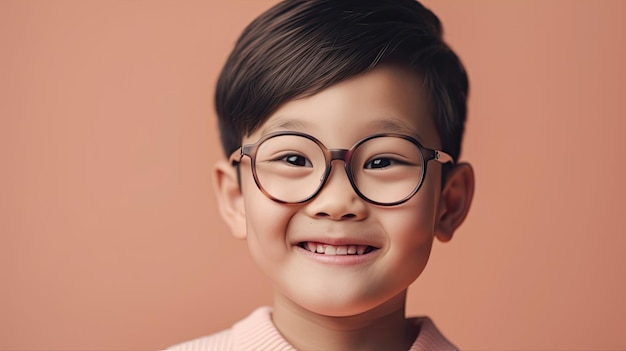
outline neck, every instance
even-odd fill
[[[297,349],[302,351],[357,350],[375,350],[404,351],[409,350],[417,335],[417,331],[410,327],[405,318],[405,308],[406,290],[383,305],[371,310],[356,315],[341,317],[330,317],[315,313],[303,308],[279,293],[275,293],[274,302],[273,322],[284,337]]]

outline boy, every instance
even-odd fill
[[[414,0],[287,0],[268,10],[246,28],[223,69],[217,85],[216,106],[226,160],[216,164],[214,182],[221,214],[235,237],[246,240],[252,257],[275,286],[273,306],[260,308],[229,330],[175,346],[172,350],[456,350],[427,317],[405,318],[406,290],[425,268],[434,238],[448,242],[467,214],[475,186],[472,168],[458,161],[465,119],[468,81],[461,62],[442,40],[442,28],[436,16]]]

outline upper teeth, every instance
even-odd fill
[[[367,245],[345,245],[337,246],[318,243],[310,242],[306,242],[304,246],[307,249],[312,252],[329,255],[362,255],[367,251],[368,247]]]

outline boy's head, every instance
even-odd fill
[[[252,257],[275,285],[275,309],[303,310],[329,316],[351,316],[378,308],[383,311],[402,309],[407,287],[420,275],[427,262],[435,236],[446,242],[467,215],[473,192],[473,172],[468,164],[451,166],[442,184],[443,166],[458,158],[466,111],[467,79],[460,61],[441,40],[441,24],[431,12],[412,0],[288,0],[269,10],[247,28],[228,61],[218,83],[216,102],[223,144],[230,161],[218,161],[215,180],[221,214],[236,237],[246,239]]]
[[[224,152],[228,156],[241,145],[242,138],[254,131],[282,104],[293,99],[314,94],[337,83],[362,74],[386,62],[394,62],[409,67],[422,78],[443,150],[458,161],[466,114],[466,103],[468,91],[468,81],[464,68],[455,54],[443,41],[441,24],[433,13],[414,0],[288,0],[280,3],[257,18],[244,31],[221,73],[216,89],[216,106]]]

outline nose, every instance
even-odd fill
[[[367,206],[354,190],[344,169],[345,162],[340,159],[331,160],[331,171],[323,187],[317,195],[311,202],[307,204],[307,211],[309,215],[315,218],[324,218],[334,220],[363,220],[367,215]]]

